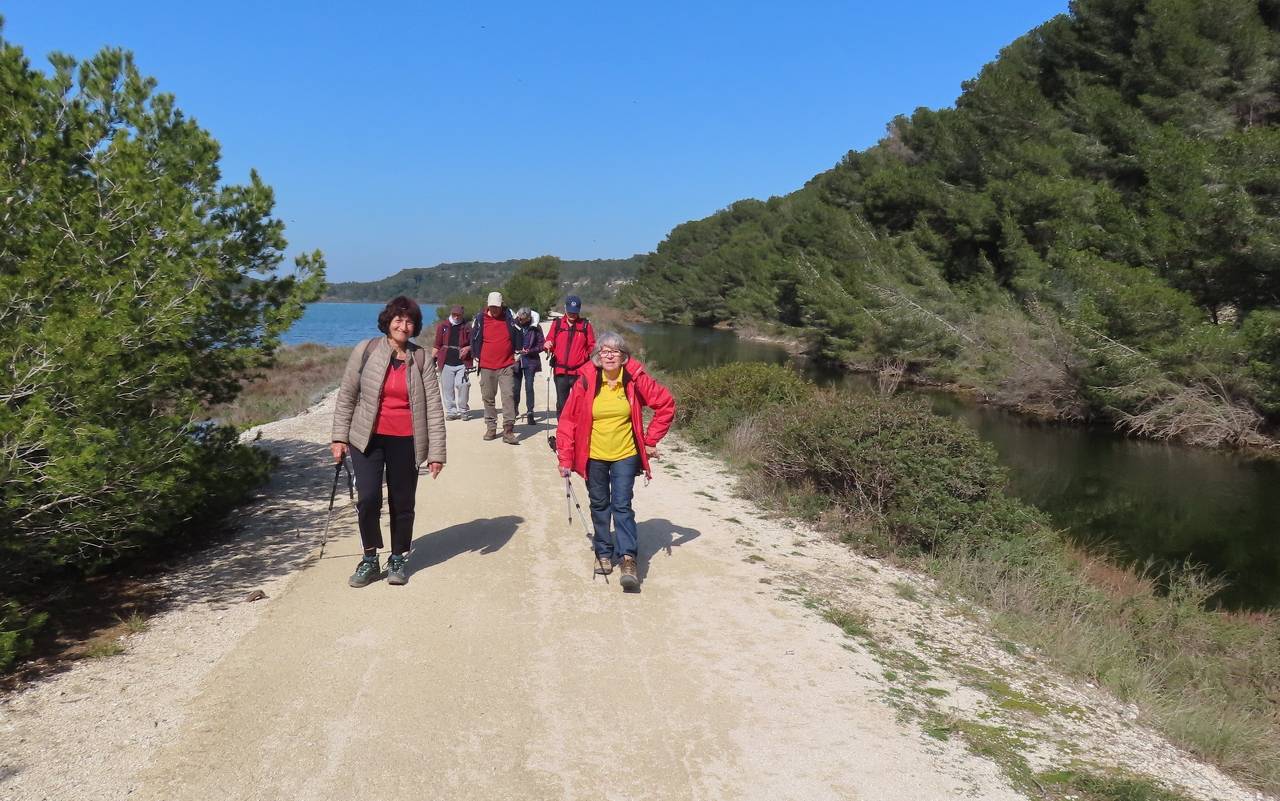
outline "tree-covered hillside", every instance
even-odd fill
[[[1280,4],[1274,0],[1077,0],[1062,14],[1011,44],[964,87],[954,107],[894,118],[883,141],[863,152],[854,152],[792,194],[763,202],[747,199],[703,220],[681,224],[646,260],[624,300],[656,319],[707,325],[725,323],[786,327],[810,339],[821,359],[861,368],[898,360],[918,375],[974,385],[1002,402],[1065,419],[1104,417],[1134,432],[1207,443],[1257,443],[1280,419]]]
[[[424,301],[439,301],[453,297],[474,295],[502,287],[521,267],[532,263],[531,258],[498,262],[477,262],[443,263],[433,267],[405,269],[387,278],[371,282],[348,282],[329,284],[323,299],[330,301],[365,302],[383,302],[392,297],[402,294]],[[612,299],[620,287],[633,279],[644,257],[634,256],[627,259],[608,260],[560,261],[560,287],[563,294],[578,294],[588,302],[599,303]]]

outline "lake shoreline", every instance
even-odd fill
[[[1119,422],[1105,417],[1086,419],[1068,417],[1025,404],[1003,401],[982,388],[966,384],[934,380],[916,373],[905,372],[896,380],[899,385],[952,394],[968,401],[1001,410],[1022,419],[1039,423],[1095,431],[1104,431],[1124,439],[1159,442],[1186,448],[1233,453],[1253,458],[1280,462],[1280,438],[1271,433],[1262,433],[1268,444],[1223,444],[1211,445],[1185,441],[1175,438],[1149,436],[1120,429]],[[707,328],[733,333],[742,339],[782,347],[795,358],[816,364],[811,345],[802,337],[766,332],[748,324],[738,327],[728,323],[721,323]],[[874,365],[852,362],[844,362],[831,368],[834,372],[852,375],[877,376],[883,371]],[[634,319],[638,322],[652,323],[648,320]]]

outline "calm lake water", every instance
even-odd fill
[[[1041,509],[1074,540],[1091,547],[1105,549],[1125,561],[1166,565],[1192,561],[1231,582],[1219,600],[1229,607],[1280,608],[1280,462],[1245,459],[1238,455],[1120,437],[1106,431],[1037,423],[945,393],[926,393],[935,411],[963,421],[994,447],[1009,473],[1012,493]],[[782,347],[739,339],[731,332],[668,325],[636,324],[647,359],[672,370],[744,361],[787,363],[791,359]],[[376,332],[376,317],[383,304],[314,304],[285,336],[286,343],[313,341],[337,346],[352,345]],[[869,380],[859,375],[820,379],[840,384],[852,392],[871,392]]]
[[[307,306],[302,316],[282,337],[283,343],[291,345],[312,342],[332,346],[349,346],[369,337],[377,335],[377,316],[384,307],[385,303],[316,303]],[[424,327],[434,319],[436,302],[420,302],[424,318]]]

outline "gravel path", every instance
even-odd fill
[[[1027,797],[1003,763],[974,754],[962,738],[940,739],[922,724],[928,714],[987,720],[1008,710],[974,685],[974,671],[998,671],[1029,693],[1033,686],[1052,714],[1006,721],[1025,734],[1025,757],[1037,771],[1081,761],[1148,774],[1196,798],[1261,799],[1165,744],[1104,695],[1059,679],[1033,659],[1010,656],[976,622],[958,619],[920,577],[863,559],[811,532],[770,518],[739,496],[721,465],[673,441],[651,486],[637,488],[643,591],[634,595],[591,575],[589,548],[579,521],[567,522],[563,491],[541,425],[518,446],[481,441],[481,420],[449,422],[449,464],[439,480],[420,483],[417,533],[408,586],[346,587],[360,550],[351,509],[343,507],[323,559],[316,559],[332,473],[325,466],[332,396],[308,413],[248,432],[283,460],[264,497],[239,515],[245,530],[233,541],[195,557],[170,585],[173,604],[115,658],[91,660],[0,699],[0,799],[624,799],[1014,799]],[[854,610],[870,619],[871,634],[859,640],[826,621],[833,610]],[[911,686],[885,660],[906,652],[929,666]],[[255,589],[268,596],[256,602],[242,600]]]

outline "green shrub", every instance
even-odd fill
[[[0,598],[0,673],[6,672],[16,661],[29,654],[32,646],[32,635],[47,621],[47,615],[43,613],[25,613],[17,603]]]
[[[969,541],[1016,537],[1037,518],[1032,511],[1004,495],[1005,476],[992,450],[961,423],[933,415],[924,401],[896,397],[888,398],[833,392],[813,393],[808,402],[775,409],[761,425],[764,436],[761,459],[766,476],[788,487],[809,486],[830,497],[848,513],[880,527],[897,549],[908,553],[931,551],[943,546],[968,547]]]
[[[813,385],[807,382],[786,366],[756,363],[733,363],[718,367],[677,375],[670,382],[678,400],[676,424],[686,436],[702,444],[721,444],[724,437],[743,420],[778,404],[795,405],[814,394]]]

